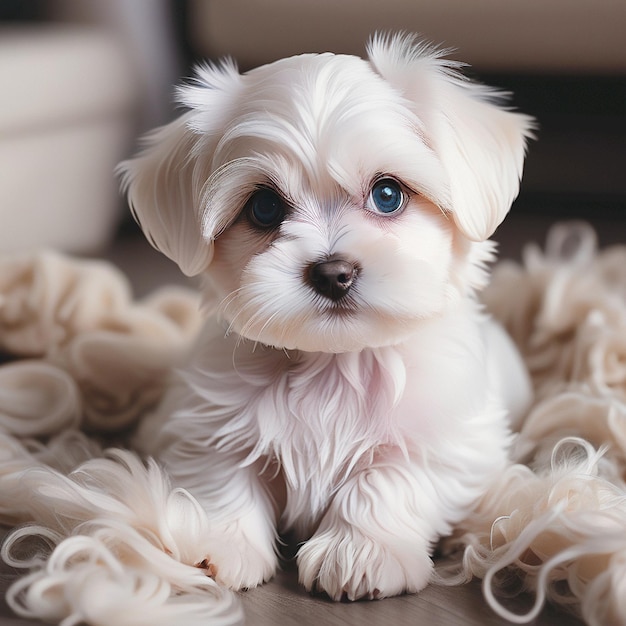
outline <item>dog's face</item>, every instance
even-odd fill
[[[483,242],[504,217],[517,190],[530,119],[500,109],[488,101],[488,90],[461,81],[436,54],[406,38],[373,41],[368,62],[351,56],[305,55],[280,61],[240,76],[232,66],[199,70],[198,83],[181,89],[180,96],[191,111],[156,134],[146,152],[124,165],[131,204],[148,238],[190,274],[203,274],[221,314],[233,332],[268,345],[314,351],[346,351],[397,343],[425,319],[441,314],[485,280],[481,267],[490,250]]]

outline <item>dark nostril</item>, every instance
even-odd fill
[[[354,281],[356,274],[355,266],[351,263],[342,259],[334,259],[330,259],[312,264],[309,269],[309,278],[316,291],[321,294],[334,300],[338,300],[346,295],[350,289]]]

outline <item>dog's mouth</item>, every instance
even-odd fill
[[[352,318],[356,317],[360,309],[360,305],[357,301],[357,298],[352,295],[346,296],[340,300],[334,301],[318,294],[316,301],[317,307],[323,316],[331,317]]]

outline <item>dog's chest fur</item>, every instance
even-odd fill
[[[376,450],[385,445],[401,446],[403,438],[394,415],[395,406],[405,387],[406,367],[400,352],[394,348],[384,348],[341,354],[287,352],[222,337],[205,343],[201,356],[188,381],[195,391],[196,405],[191,419],[188,412],[179,414],[185,425],[179,423],[178,432],[192,438],[205,440],[210,437],[211,445],[230,454],[240,454],[240,464],[267,463],[268,480],[277,463],[284,480],[287,497],[283,520],[284,527],[295,526],[302,530],[320,517],[334,493],[356,469],[370,463]],[[221,358],[229,352],[231,358]]]
[[[375,449],[386,444],[399,445],[401,437],[392,418],[397,394],[401,393],[405,378],[404,365],[397,352],[391,348],[338,355],[299,353],[288,356],[281,352],[265,355],[257,354],[258,377],[247,395],[248,399],[241,411],[217,432],[216,441],[228,447],[234,445],[247,452],[247,461],[263,458],[278,462],[285,484],[287,497],[283,523],[287,528],[295,526],[306,533],[305,526],[319,519],[333,494],[357,468],[371,462]],[[274,362],[279,354],[283,363]]]

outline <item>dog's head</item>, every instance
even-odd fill
[[[179,89],[179,98],[189,111],[151,136],[144,152],[121,166],[132,209],[150,242],[191,275],[204,275],[226,324],[241,336],[279,347],[331,353],[397,343],[425,319],[442,313],[485,281],[481,265],[489,256],[488,238],[503,219],[518,191],[526,142],[532,126],[531,118],[499,108],[496,92],[463,79],[437,51],[407,36],[375,37],[369,47],[369,60],[333,54],[309,54],[285,59],[240,75],[231,63],[199,68],[195,82]]]

